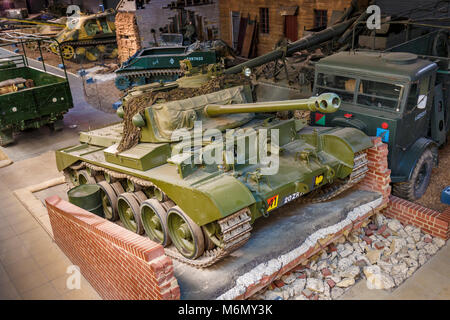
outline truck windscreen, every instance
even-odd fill
[[[344,102],[355,102],[360,105],[381,108],[394,109],[398,111],[400,96],[402,90],[402,86],[393,84],[369,80],[360,79],[358,87],[356,91],[357,79],[349,77],[330,74],[319,73],[317,77],[316,91],[317,95],[326,92],[335,92],[340,95]],[[356,94],[356,101],[354,99]]]

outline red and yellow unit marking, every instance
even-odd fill
[[[277,208],[278,204],[279,194],[268,199],[267,200],[268,207],[267,212],[268,212],[276,208]]]

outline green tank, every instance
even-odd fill
[[[307,202],[326,201],[352,186],[363,178],[368,170],[365,150],[372,146],[370,138],[356,128],[311,128],[305,121],[292,118],[284,120],[275,117],[274,112],[286,110],[307,110],[326,113],[338,111],[341,100],[335,93],[327,93],[306,99],[266,102],[253,102],[251,86],[242,85],[186,99],[149,104],[121,123],[81,134],[79,145],[56,151],[57,168],[64,172],[70,184],[97,183],[101,187],[105,217],[112,221],[120,221],[125,227],[139,234],[145,234],[152,240],[162,244],[169,256],[196,267],[208,267],[246,243],[250,236],[252,225],[257,219],[277,212],[279,208],[292,201]],[[124,151],[121,147],[124,127],[129,130],[130,125],[139,131],[139,142]],[[134,90],[123,102],[123,110],[130,112],[129,101],[145,97],[144,91]]]

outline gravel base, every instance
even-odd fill
[[[398,220],[387,218],[381,214],[376,214],[368,225],[361,229],[359,233],[352,233],[346,237],[342,237],[340,243],[330,245],[321,253],[311,258],[306,265],[302,265],[270,284],[265,290],[260,292],[251,298],[257,300],[332,300],[337,299],[353,286],[358,280],[365,280],[368,288],[376,290],[391,290],[398,286],[413,274],[416,270],[437,253],[440,248],[445,245],[445,240],[425,234],[420,229],[410,225],[403,226]]]

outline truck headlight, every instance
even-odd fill
[[[246,67],[243,72],[245,76],[250,77],[252,73],[251,69],[247,67]]]

